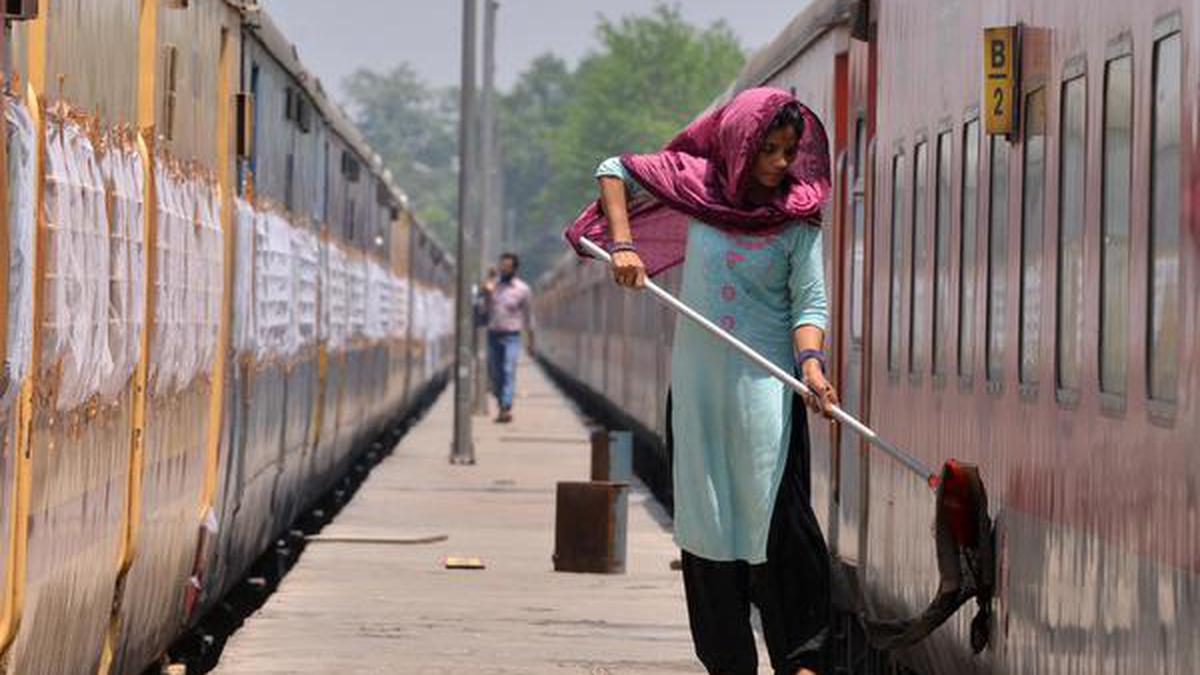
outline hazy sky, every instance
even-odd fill
[[[361,66],[384,71],[403,61],[409,61],[420,75],[435,85],[457,83],[460,70],[461,0],[260,0],[262,4],[297,47],[302,60],[340,100],[342,78]],[[497,23],[497,79],[499,87],[507,89],[533,57],[549,50],[573,62],[595,46],[593,31],[598,14],[615,18],[630,13],[646,13],[656,5],[655,0],[500,0]],[[686,19],[701,26],[724,18],[746,48],[757,48],[773,38],[809,0],[685,0],[679,4]],[[483,2],[478,3],[481,24]]]

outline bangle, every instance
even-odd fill
[[[631,241],[614,241],[609,243],[608,250],[610,253],[614,253],[623,251],[636,252],[637,250],[636,245]]]
[[[823,374],[826,372],[826,357],[823,351],[819,349],[802,349],[797,356],[797,364],[802,368],[807,360],[813,359],[817,360]]]

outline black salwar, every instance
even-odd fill
[[[682,551],[682,568],[691,630],[697,655],[711,675],[755,675],[757,671],[757,652],[750,621],[750,603],[759,609],[764,637],[775,674],[791,675],[803,667],[819,672],[824,670],[831,609],[829,554],[810,502],[808,413],[795,395],[788,459],[772,516],[765,563],[752,565],[744,561],[713,561]]]

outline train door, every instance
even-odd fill
[[[823,253],[830,322],[826,328],[826,347],[830,355],[827,371],[830,381],[841,389],[843,340],[841,321],[844,301],[841,291],[844,268],[841,258],[843,232],[846,228],[847,159],[846,155],[848,143],[846,129],[849,100],[849,54],[843,49],[833,57],[832,99],[826,122],[833,158],[831,181],[832,195],[827,212],[827,226],[823,234]],[[839,425],[827,423],[824,419],[809,416],[810,450],[809,473],[810,498],[819,523],[824,528],[831,552],[839,555],[839,438],[842,433]]]
[[[844,125],[847,141],[841,178],[843,182],[840,207],[842,218],[838,232],[836,259],[839,273],[834,277],[838,302],[835,323],[838,384],[844,410],[864,421],[869,421],[869,360],[870,272],[868,268],[871,224],[871,190],[874,165],[873,120],[875,53],[873,44],[855,42],[851,44],[848,68],[848,98]],[[835,487],[836,525],[830,528],[837,532],[836,551],[844,560],[862,563],[865,539],[869,464],[865,456],[866,448],[860,436],[840,428],[836,436]]]

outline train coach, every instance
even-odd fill
[[[952,456],[980,466],[996,524],[996,605],[982,653],[972,651],[968,611],[961,611],[925,641],[894,656],[921,673],[1192,673],[1200,661],[1199,437],[1200,351],[1200,233],[1194,203],[1197,109],[1196,6],[1189,2],[943,2],[932,0],[814,0],[766,47],[752,57],[728,94],[762,83],[789,89],[821,116],[831,131],[835,188],[823,222],[833,325],[827,337],[834,377],[848,410],[934,467]],[[600,264],[582,264],[568,257],[542,279],[538,300],[540,358],[554,374],[601,411],[636,429],[647,444],[636,461],[650,486],[670,502],[670,459],[662,452],[673,316],[647,296],[621,291]],[[813,504],[838,563],[863,591],[870,611],[883,618],[917,615],[934,595],[938,578],[933,536],[934,502],[927,487],[845,429],[821,426],[813,430]],[[985,72],[1005,57],[1007,90],[985,89]],[[984,29],[1005,28],[1008,40],[985,56]],[[994,129],[989,117],[1012,125]]]
[[[5,3],[2,158],[0,248],[8,252],[0,273],[2,380],[0,435],[0,671],[11,673],[139,673],[244,575],[261,552],[346,471],[367,440],[426,400],[446,379],[453,261],[415,218],[378,156],[297,58],[296,50],[254,3],[174,0],[28,0]]]

